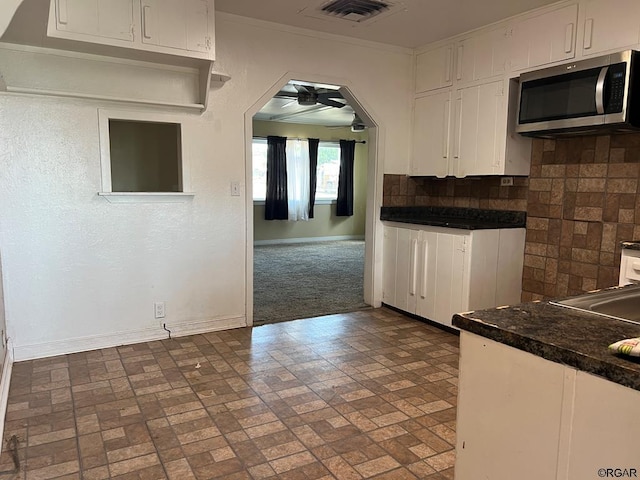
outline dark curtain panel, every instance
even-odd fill
[[[340,168],[338,186],[337,203],[336,216],[353,216],[353,182],[355,147],[355,140],[340,140]]]
[[[267,136],[267,185],[265,203],[265,220],[288,220],[288,215],[287,177],[286,164],[286,137]]]
[[[314,218],[314,208],[316,192],[317,180],[317,165],[318,153],[319,139],[310,138],[308,139],[309,149],[310,179],[309,202],[309,219]]]

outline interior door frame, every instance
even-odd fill
[[[341,86],[339,91],[352,107],[368,128],[369,137],[368,142],[367,183],[365,229],[364,302],[374,307],[380,307],[382,303],[382,253],[383,227],[379,219],[382,200],[383,172],[379,160],[379,152],[383,150],[383,129],[370,108],[357,93],[357,89],[347,79],[330,77],[322,74],[305,74],[293,72],[287,72],[262,95],[244,114],[245,126],[245,150],[246,238],[246,271],[245,294],[246,322],[247,326],[253,326],[253,300],[254,290],[253,285],[254,233],[253,224],[254,220],[252,155],[253,117],[267,102],[291,80],[337,85]]]

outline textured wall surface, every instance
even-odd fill
[[[245,150],[245,114],[288,74],[302,79],[329,78],[349,86],[379,126],[378,157],[381,169],[402,170],[408,163],[408,139],[411,97],[411,51],[356,41],[279,29],[270,24],[246,21],[238,17],[219,15],[216,20],[217,66],[233,78],[222,87],[212,89],[207,113],[169,110],[184,121],[183,141],[189,160],[193,199],[180,203],[111,204],[97,194],[101,189],[100,148],[98,109],[146,110],[142,106],[46,96],[0,94],[0,244],[2,248],[7,326],[18,360],[146,340],[165,334],[153,313],[153,302],[166,301],[166,324],[179,330],[189,325],[222,328],[245,323],[247,315],[247,240],[249,209],[245,196],[230,196],[231,181],[243,185],[246,177]],[[8,84],[53,90],[67,82],[77,92],[133,98],[170,96],[167,101],[193,102],[192,75],[173,69],[159,72],[110,58],[100,59],[0,48],[4,77]],[[110,73],[97,77],[94,65]]]
[[[526,301],[578,294],[597,288],[609,287],[618,283],[620,259],[620,241],[640,239],[640,133],[636,134],[591,136],[552,140],[535,139],[533,143],[531,173],[528,179],[515,177],[514,187],[500,187],[498,177],[487,177],[479,179],[455,179],[415,178],[397,175],[384,175],[384,206],[435,205],[527,211],[527,232],[524,263],[522,300]]]
[[[526,211],[528,178],[524,177],[514,177],[514,186],[500,187],[500,177],[457,178],[409,177],[402,175],[385,175],[384,179],[383,206],[441,206],[504,210]]]
[[[594,136],[555,140],[534,140],[532,150],[532,163],[529,190],[527,235],[523,281],[523,301],[576,294],[594,289],[616,285],[618,281],[620,258],[620,242],[640,238],[640,197],[638,190],[638,178],[640,171],[640,134]]]

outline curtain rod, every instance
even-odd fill
[[[287,137],[288,140],[306,140],[305,138],[295,137]],[[363,144],[367,144],[366,140],[355,140],[355,143]],[[254,135],[253,138],[266,139],[267,139],[267,136]],[[336,142],[339,140],[322,140],[320,141],[331,142]]]

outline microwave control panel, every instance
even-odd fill
[[[626,63],[618,63],[610,66],[607,75],[607,83],[605,111],[606,114],[613,113],[618,113],[623,111],[623,107],[626,78]]]

